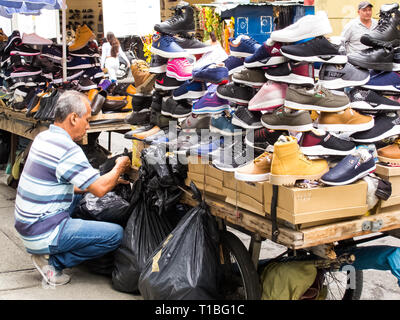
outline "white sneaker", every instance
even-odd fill
[[[48,255],[40,255],[32,254],[31,259],[34,265],[42,276],[44,280],[47,284],[56,286],[61,285],[67,284],[71,279],[70,275],[65,274],[61,271],[56,271],[54,267],[48,264]]]
[[[325,35],[333,32],[332,28],[327,15],[325,11],[319,11],[314,15],[307,15],[301,18],[296,22],[283,29],[272,32],[270,38],[272,41],[283,42],[287,42],[289,43],[298,41],[309,38]]]

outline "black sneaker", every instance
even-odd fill
[[[11,50],[14,45],[17,45],[22,43],[22,40],[20,34],[18,30],[16,30],[12,32],[12,33],[8,38],[7,44],[3,50],[3,54],[8,55],[10,55],[9,54]]]
[[[69,52],[68,54],[72,56],[84,57],[91,58],[99,58],[100,56],[98,50],[97,50],[86,45],[86,46],[81,49],[74,51]]]
[[[165,58],[155,54],[152,54],[150,63],[149,72],[152,73],[158,74],[161,73],[166,73],[167,69],[168,58]]]
[[[363,35],[360,39],[361,43],[367,46],[374,47],[394,47],[399,46],[400,42],[400,32],[399,28],[400,20],[399,3],[394,3],[392,4],[382,5],[379,14],[380,18],[377,25],[374,29],[367,33]]]
[[[348,95],[351,103],[351,107],[354,109],[364,110],[367,111],[384,110],[388,111],[393,110],[400,110],[400,103],[396,101],[392,100],[381,95],[374,91],[365,89],[354,88],[350,91]]]
[[[396,113],[392,112],[390,113],[378,114],[374,119],[374,125],[371,129],[353,134],[350,137],[353,141],[361,143],[372,143],[377,142],[386,138],[400,134],[400,117]]]
[[[248,103],[253,97],[255,95],[253,89],[247,86],[243,86],[233,83],[228,83],[230,84],[220,85],[218,86],[216,92],[217,96],[223,99],[225,99],[229,101],[237,103],[237,104],[248,105]]]
[[[255,129],[262,128],[263,126],[261,122],[261,112],[255,111],[249,111],[249,109],[245,106],[240,106],[235,112],[233,115],[232,120],[232,124],[246,129]]]
[[[193,37],[174,37],[176,43],[183,49],[189,53],[193,55],[198,54],[203,54],[213,50],[213,47],[202,42]]]
[[[282,134],[286,133],[286,131],[278,130],[270,130],[266,128],[261,128],[253,131],[253,130],[249,131],[246,135],[245,142],[248,145],[253,147],[253,148],[265,151],[267,147],[271,146],[275,145],[274,144]]]
[[[155,89],[164,90],[164,91],[168,91],[176,89],[181,86],[184,82],[185,81],[179,81],[174,78],[169,77],[164,73],[160,74],[158,74],[155,81]]]
[[[133,125],[144,125],[149,123],[150,121],[150,115],[151,113],[149,109],[142,109],[144,110],[138,112],[136,111],[132,111],[124,120],[124,122]]]
[[[176,9],[175,15],[168,20],[154,26],[154,30],[166,34],[171,34],[184,33],[188,32],[195,31],[194,15],[194,11],[191,6],[187,5]]]
[[[192,105],[188,103],[184,100],[177,101],[172,98],[174,97],[165,97],[162,99],[162,103],[161,114],[165,116],[169,116],[175,118],[181,118],[186,117],[190,115],[192,110]]]
[[[384,71],[392,71],[393,68],[394,50],[393,48],[368,48],[359,52],[355,52],[348,55],[348,61],[354,65],[364,68],[369,69]]]
[[[81,77],[79,80],[78,84],[78,88],[82,91],[88,91],[92,89],[96,89],[97,87],[97,85],[92,81],[89,78],[85,77]]]
[[[341,55],[337,47],[331,43],[323,36],[319,36],[308,41],[307,42],[291,45],[282,46],[281,53],[288,58],[296,61],[319,62],[323,62],[337,64],[345,64],[347,61],[347,55]]]
[[[40,54],[40,50],[36,50],[29,46],[25,44],[21,43],[18,44],[14,44],[10,46],[10,54],[11,56],[15,55],[26,56],[35,56]]]
[[[233,144],[224,148],[220,148],[217,153],[216,151],[213,155],[214,160],[212,161],[212,165],[218,169],[224,171],[230,172],[234,172],[235,170],[244,166],[249,162],[253,160],[257,157],[259,152],[255,149],[249,146],[243,145],[242,143],[234,142]]]
[[[155,90],[152,96],[152,101],[150,106],[151,108],[151,110],[153,110],[157,112],[161,112],[163,96],[164,98],[166,95],[167,94],[163,91]]]
[[[300,147],[302,152],[306,155],[321,156],[328,155],[337,156],[345,156],[352,153],[356,150],[356,145],[351,141],[344,140],[334,136],[327,132],[322,132],[314,129],[305,133],[304,133],[299,142]]]

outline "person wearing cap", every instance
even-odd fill
[[[354,52],[359,52],[369,47],[363,45],[360,41],[361,36],[373,29],[377,26],[377,21],[372,18],[372,9],[373,5],[367,1],[361,1],[358,6],[358,13],[359,17],[355,18],[345,25],[341,35],[347,54]]]

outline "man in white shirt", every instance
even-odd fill
[[[367,1],[361,1],[358,6],[358,13],[359,17],[352,20],[345,26],[342,32],[341,36],[343,39],[347,54],[354,52],[359,52],[369,47],[363,45],[360,41],[361,36],[368,32],[376,27],[377,23],[376,19],[372,19],[372,9],[373,5]]]

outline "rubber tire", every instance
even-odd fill
[[[227,252],[232,254],[236,261],[241,272],[241,276],[245,290],[247,300],[260,300],[261,296],[261,290],[260,279],[256,269],[251,259],[249,252],[238,237],[232,233],[228,231],[224,231],[220,233],[220,242],[224,251],[227,250]]]

